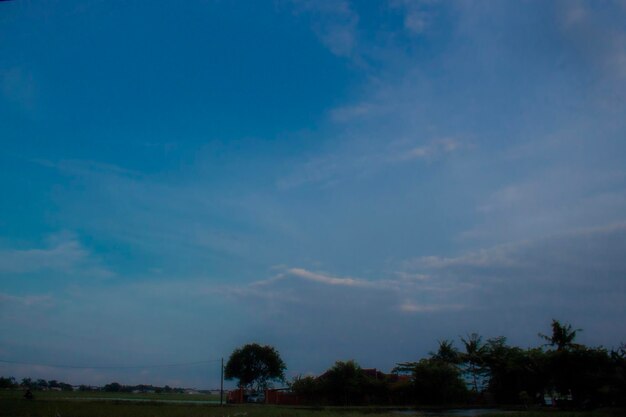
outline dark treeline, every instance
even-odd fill
[[[150,393],[184,393],[186,388],[173,388],[167,385],[163,387],[143,384],[135,385],[125,385],[115,382],[108,384],[103,387],[96,387],[84,385],[73,387],[72,385],[54,380],[47,381],[43,379],[34,380],[30,378],[23,378],[20,383],[13,377],[4,377],[0,376],[0,389],[27,389],[32,391],[53,390],[72,391],[76,388],[79,391],[94,391],[117,392],[122,392],[129,393],[133,392]]]
[[[173,388],[167,385],[163,387],[142,384],[138,385],[124,385],[114,382],[104,386],[101,390],[108,392],[142,392],[147,393],[151,392],[160,393],[184,393],[186,389],[182,388]]]
[[[33,390],[50,390],[48,389],[67,391],[72,391],[73,389],[72,385],[54,380],[47,381],[43,379],[34,380],[30,378],[23,378],[20,383],[13,377],[0,377],[0,389],[15,389],[19,388]]]
[[[592,348],[574,342],[578,330],[554,320],[551,335],[538,335],[546,343],[541,346],[527,349],[509,345],[503,336],[486,340],[474,333],[460,338],[460,350],[449,340],[440,341],[436,351],[415,362],[398,363],[390,375],[363,368],[353,361],[339,362],[319,377],[299,377],[292,382],[292,389],[305,403],[314,404],[354,405],[370,404],[389,405],[405,405],[478,404],[535,406],[555,404],[562,406],[583,408],[626,405],[626,344],[610,351],[602,347]]]

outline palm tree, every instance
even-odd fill
[[[552,335],[550,336],[540,333],[538,336],[547,341],[549,346],[556,347],[557,352],[558,351],[568,350],[580,346],[577,344],[573,343],[578,332],[583,331],[580,329],[572,329],[571,324],[562,324],[557,320],[553,319],[551,324],[552,330]]]
[[[458,365],[459,361],[460,352],[454,346],[452,341],[448,340],[442,340],[438,342],[439,346],[437,352],[431,352],[430,354],[433,359],[452,365]]]
[[[484,358],[486,351],[486,347],[482,341],[482,337],[476,333],[470,333],[466,338],[460,337],[466,351],[461,356],[462,360],[466,365],[466,372],[469,373],[472,379],[473,392],[478,393],[478,382],[479,378],[484,372]]]

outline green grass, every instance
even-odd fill
[[[137,400],[172,401],[219,401],[221,396],[212,394],[195,394],[173,393],[123,393],[92,391],[32,391],[36,399],[47,400],[60,400],[65,399],[69,400],[80,399],[114,399]],[[24,392],[21,390],[8,390],[4,391],[0,390],[0,399],[7,398],[22,398]]]
[[[223,406],[208,404],[171,403],[152,401],[135,402],[106,399],[107,393],[100,393],[96,400],[86,395],[95,393],[35,392],[35,400],[23,400],[21,391],[0,391],[0,417],[169,417],[364,417],[364,415],[379,417],[411,417],[406,414],[397,414],[388,409],[380,409],[368,407],[358,408],[324,407],[316,408],[256,405],[227,405]],[[626,415],[625,410],[602,410],[591,412],[561,412],[548,410],[541,411],[489,414],[489,417],[620,417]],[[186,399],[190,397],[194,399],[201,395],[168,394],[126,394],[125,398],[130,400],[138,397],[143,400],[176,400],[182,395]],[[216,396],[205,396],[212,399]]]

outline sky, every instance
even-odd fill
[[[16,0],[0,3],[0,361],[0,375],[63,380],[74,384],[139,383],[206,388],[219,387],[219,360],[247,342],[276,346],[287,365],[287,377],[320,374],[338,360],[354,359],[363,367],[390,371],[397,362],[417,360],[437,348],[437,341],[477,332],[485,338],[500,336],[521,347],[540,346],[553,318],[582,329],[580,343],[615,348],[626,338],[626,1],[520,1],[516,2],[409,0],[370,1],[314,0],[145,2]],[[156,365],[206,362],[165,368]]]

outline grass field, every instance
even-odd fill
[[[25,400],[21,398],[22,391],[0,391],[0,417],[362,417],[366,414],[370,417],[409,417],[409,414],[398,414],[388,409],[326,407],[322,408],[284,407],[260,405],[233,405],[221,406],[214,404],[194,404],[181,401],[190,397],[194,400],[199,397],[204,397],[199,401],[209,401],[217,399],[215,395],[161,394],[128,394],[116,395],[115,399],[110,398],[112,393],[54,392],[35,392],[35,400]],[[625,415],[623,410],[600,410],[592,412],[561,412],[548,410],[537,412],[508,412],[488,415],[492,417],[620,417]],[[87,394],[99,394],[91,397]],[[418,412],[414,416],[420,416]]]
[[[59,400],[64,399],[68,400],[79,399],[115,399],[157,401],[215,401],[219,402],[221,396],[212,394],[195,394],[173,393],[122,393],[95,391],[32,391],[36,399],[49,400]],[[0,399],[7,398],[22,398],[23,390],[7,390],[5,391],[0,391]]]

